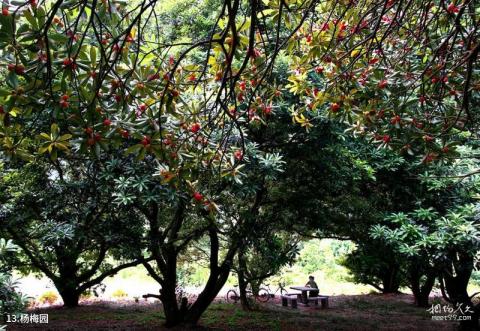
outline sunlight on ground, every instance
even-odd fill
[[[299,253],[296,263],[281,270],[279,275],[266,280],[264,284],[269,284],[269,288],[273,293],[277,290],[279,281],[285,283],[285,288],[290,292],[290,286],[303,286],[307,281],[309,275],[313,275],[319,287],[321,294],[330,296],[337,295],[355,295],[375,292],[372,286],[350,283],[348,269],[338,264],[339,259],[355,247],[351,242],[341,242],[337,240],[312,240],[305,243]],[[106,278],[103,283],[106,285],[105,292],[97,298],[92,295],[83,299],[96,300],[119,301],[141,299],[142,295],[149,293],[158,294],[160,287],[148,274],[141,265],[130,269],[123,270],[113,277]],[[49,279],[44,277],[40,278],[31,275],[24,277],[17,274],[15,278],[19,279],[21,291],[34,299],[37,306],[44,306],[49,304],[38,300],[43,296],[52,297],[52,292],[56,293],[51,301],[55,304],[61,304],[61,299],[53,284]],[[208,276],[208,270],[197,265],[187,266],[188,277],[182,281],[186,292],[190,294],[199,294]],[[234,287],[238,282],[235,275],[231,275],[218,297],[223,298],[228,290]],[[480,286],[471,284],[469,288],[470,293],[480,291]],[[432,291],[432,296],[441,296],[439,289]],[[403,288],[402,293],[410,293],[409,288]]]

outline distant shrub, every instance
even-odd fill
[[[480,286],[480,271],[474,270],[472,273],[471,277],[470,282],[478,286]]]
[[[39,298],[39,300],[40,302],[46,304],[44,303],[52,304],[58,300],[58,295],[53,291],[45,291]]]
[[[118,289],[116,290],[112,293],[112,297],[117,298],[124,298],[128,296],[128,294],[124,291],[122,289]]]
[[[87,300],[91,299],[93,295],[92,296],[92,292],[91,290],[87,290],[83,292],[80,296],[80,300]]]
[[[9,273],[4,273],[0,271],[0,322],[2,322],[3,315],[8,313],[12,314],[16,314],[24,311],[24,310],[28,304],[29,297],[26,296],[19,292],[18,291],[18,281],[14,280]]]

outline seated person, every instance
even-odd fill
[[[307,287],[314,288],[318,289],[318,285],[317,284],[314,280],[314,278],[313,276],[309,276],[309,280],[306,284],[305,286]],[[319,293],[319,291],[317,290],[315,291],[309,291],[309,297],[317,297]]]

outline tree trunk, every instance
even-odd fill
[[[174,295],[172,299],[171,295],[165,295],[164,289],[162,289],[161,299],[165,316],[166,323],[165,324],[166,327],[171,327],[175,326],[179,324],[183,321],[183,314],[181,314],[178,308],[178,304],[175,295]]]
[[[428,271],[425,276],[419,271],[421,270],[414,265],[409,269],[409,276],[410,286],[415,298],[415,304],[419,307],[428,307],[429,303],[429,296],[432,289],[434,285],[436,276],[433,271]],[[426,277],[424,282],[425,283],[421,284],[422,275]]]
[[[58,286],[56,286],[61,296],[64,303],[64,306],[70,308],[78,307],[79,303],[80,294],[82,294],[75,288],[62,288],[57,285]]]
[[[443,274],[443,279],[448,298],[456,307],[460,307],[464,314],[464,316],[469,316],[470,320],[464,320],[460,321],[460,330],[465,331],[476,330],[480,330],[479,321],[480,314],[479,307],[474,307],[470,297],[467,292],[467,288],[474,265],[473,257],[468,254],[454,252],[450,255],[451,263],[450,270],[446,270]],[[469,312],[465,312],[469,306]]]
[[[199,320],[202,315],[207,309],[216,297],[226,282],[228,278],[230,271],[230,267],[226,265],[226,267],[211,274],[204,289],[200,294],[197,299],[188,310],[185,315],[184,319],[184,323],[192,326],[197,324]]]
[[[398,282],[398,268],[393,266],[387,269],[389,270],[385,270],[385,273],[382,279],[382,291],[384,294],[393,293],[398,293],[400,284]]]
[[[162,288],[160,291],[160,295],[165,315],[166,323],[166,327],[172,327],[179,324],[183,321],[184,316],[184,312],[179,309],[178,300],[176,291],[177,285],[177,274],[176,261],[177,257],[175,251],[171,249],[165,248],[164,252],[167,268],[163,271],[164,275],[164,281],[162,284]]]
[[[244,249],[239,249],[238,256],[238,269],[237,273],[238,275],[238,279],[240,299],[241,305],[243,310],[251,310],[250,304],[249,304],[247,296],[247,286],[248,284],[245,278],[246,264],[244,257],[243,250]]]

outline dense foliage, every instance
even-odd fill
[[[28,298],[17,291],[18,281],[14,280],[10,272],[5,266],[6,261],[10,255],[14,254],[18,251],[18,247],[13,244],[10,240],[5,240],[4,238],[0,238],[0,261],[3,265],[0,269],[0,314],[2,317],[6,314],[18,314],[22,312],[27,305]]]
[[[472,177],[478,169],[469,170],[454,162],[477,137],[479,93],[479,9],[474,0],[447,3],[442,0],[324,0],[252,0],[198,1],[194,7],[187,1],[28,0],[3,2],[0,22],[0,130],[0,207],[1,235],[13,240],[23,251],[12,263],[21,271],[42,272],[52,279],[67,305],[75,306],[81,293],[122,268],[141,263],[159,286],[167,325],[196,324],[225,283],[234,266],[241,281],[254,284],[293,259],[301,237],[329,237],[354,240],[358,246],[346,262],[363,283],[382,284],[392,292],[405,282],[400,273],[410,270],[405,244],[428,251],[428,243],[448,234],[455,239],[443,241],[445,256],[465,253],[468,261],[450,261],[447,267],[473,265],[476,242],[463,251],[457,246],[459,229],[477,229],[475,207],[467,218],[453,216],[451,197],[472,203],[473,190],[455,190],[453,180],[434,180],[453,172],[456,180]],[[201,293],[193,300],[179,298],[176,291],[182,264],[194,250],[207,263],[209,274]],[[433,207],[444,217],[430,216],[427,228],[411,212]],[[418,237],[399,236],[408,224],[417,232]],[[393,259],[377,255],[379,247],[387,247]],[[375,242],[369,237],[372,225],[377,233]],[[429,271],[430,261],[420,261],[424,270]],[[446,225],[456,219],[458,229]],[[384,215],[395,213],[385,224]],[[442,275],[448,292],[448,276]],[[261,269],[267,263],[270,272]]]

